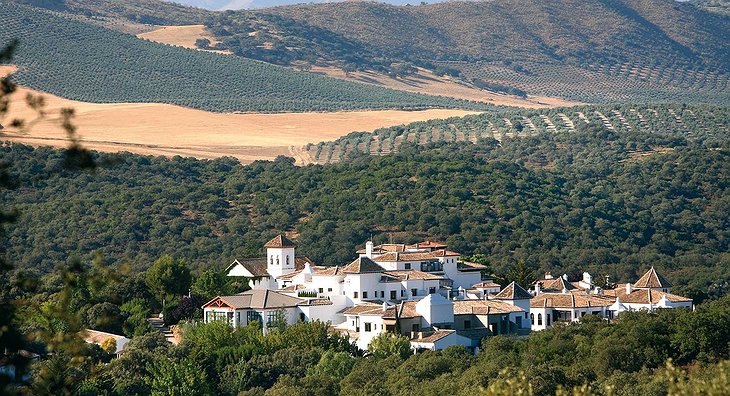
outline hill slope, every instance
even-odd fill
[[[408,243],[426,239],[446,240],[454,251],[485,254],[495,271],[501,273],[520,260],[535,270],[574,274],[587,270],[598,275],[610,274],[615,281],[628,280],[650,265],[662,266],[678,287],[691,281],[696,287],[692,295],[723,292],[722,280],[730,279],[728,182],[718,175],[730,175],[730,154],[725,133],[724,148],[712,149],[704,141],[662,128],[621,133],[590,126],[575,133],[540,134],[530,138],[505,140],[502,144],[450,145],[428,150],[410,149],[391,157],[365,157],[335,165],[296,167],[286,158],[243,166],[230,159],[203,161],[182,158],[164,159],[124,154],[108,157],[110,164],[93,174],[57,174],[63,155],[58,151],[15,146],[0,149],[22,188],[2,193],[3,203],[20,211],[22,217],[8,230],[8,258],[19,266],[45,272],[74,254],[87,257],[99,249],[111,263],[130,262],[136,269],[147,268],[161,253],[183,258],[197,268],[226,266],[234,257],[259,255],[262,244],[277,230],[296,231],[301,252],[323,265],[341,265],[351,261],[356,248],[373,235],[377,244],[392,238]],[[531,165],[539,157],[552,165],[548,167]]]
[[[103,103],[134,102],[168,103],[220,112],[243,111],[270,112],[303,111],[329,111],[349,109],[386,109],[391,108],[412,109],[438,107],[443,108],[486,108],[483,104],[391,90],[304,73],[249,60],[151,43],[132,36],[84,23],[35,8],[11,3],[1,3],[0,8],[0,36],[6,39],[17,37],[23,40],[14,60],[19,66],[16,81],[32,88],[80,101]]]
[[[372,133],[355,132],[334,141],[308,145],[301,150],[308,161],[315,163],[333,163],[357,157],[361,154],[374,155],[386,155],[406,150],[410,147],[453,142],[476,142],[496,139],[502,141],[506,139],[558,133],[580,134],[580,130],[590,123],[600,124],[613,132],[628,134],[640,132],[657,131],[674,136],[696,140],[710,147],[721,146],[730,139],[730,108],[701,105],[674,105],[585,106],[534,110],[505,110],[443,120],[433,120],[376,130]],[[550,166],[549,162],[541,157],[530,157],[530,161],[540,166]]]
[[[244,56],[285,64],[298,61],[337,64],[343,67],[384,68],[397,71],[399,62],[460,70],[466,80],[478,79],[488,84],[505,84],[534,93],[549,94],[560,93],[569,98],[588,101],[605,101],[649,99],[658,100],[673,99],[724,102],[728,100],[727,83],[730,55],[726,45],[730,40],[730,18],[704,11],[692,5],[668,0],[497,0],[476,2],[452,2],[420,6],[395,6],[370,2],[354,2],[298,5],[259,10],[218,14],[206,23],[223,43],[220,47]],[[596,78],[601,79],[600,90],[590,88]]]

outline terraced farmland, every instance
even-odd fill
[[[562,97],[585,102],[599,103],[616,102],[708,102],[724,104],[730,101],[729,76],[726,72],[708,68],[687,69],[678,67],[647,66],[636,63],[592,64],[582,67],[563,64],[525,63],[518,71],[495,62],[441,62],[441,65],[459,69],[467,79],[478,79],[491,83],[512,86],[533,94]]]
[[[0,8],[0,47],[15,37],[20,43],[13,61],[18,65],[15,81],[28,87],[70,99],[94,103],[165,103],[218,112],[294,112],[368,109],[487,108],[487,104],[436,96],[412,93],[335,79],[250,60],[158,44],[28,6],[2,2]]]
[[[302,148],[303,155],[308,156],[311,163],[324,164],[340,162],[356,155],[386,155],[399,152],[403,147],[443,142],[477,142],[492,139],[499,141],[509,138],[523,137],[546,133],[578,133],[579,126],[591,123],[600,123],[609,130],[621,133],[640,132],[649,132],[701,141],[709,147],[727,144],[730,133],[730,107],[695,105],[626,105],[622,106],[586,106],[552,109],[490,112],[477,115],[413,123],[407,125],[378,129],[372,133],[355,132],[334,141],[308,145]]]

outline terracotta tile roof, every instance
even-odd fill
[[[414,318],[422,316],[416,311],[416,307],[417,301],[405,301],[400,303],[399,310],[399,318]]]
[[[296,245],[288,238],[284,234],[279,234],[264,245],[265,248],[281,248],[296,247]]]
[[[458,315],[473,314],[478,315],[501,314],[505,314],[513,312],[525,312],[522,308],[500,301],[492,300],[453,300],[454,308],[454,315]]]
[[[643,304],[649,305],[650,300],[653,305],[661,301],[662,295],[666,295],[668,301],[677,303],[680,302],[692,302],[692,299],[685,297],[669,293],[664,293],[659,291],[647,289],[633,289],[631,294],[626,294],[625,284],[620,284],[614,289],[609,289],[604,291],[604,295],[609,296],[613,298],[618,297],[622,303]]]
[[[245,269],[255,276],[269,276],[267,269],[267,259],[264,257],[260,257],[258,258],[254,258],[236,259],[226,268],[226,272],[229,272],[232,268],[238,264],[242,265]]]
[[[600,307],[606,307],[610,306],[615,302],[615,298],[611,298],[604,295],[588,295],[577,293],[552,293],[548,292],[536,296],[531,300],[530,305],[533,308],[577,308]]]
[[[457,262],[457,270],[462,271],[479,271],[483,270],[488,268],[484,265],[476,263],[462,261],[458,261],[460,262]]]
[[[420,343],[433,343],[452,334],[456,332],[456,330],[437,330],[429,335],[421,338],[412,338],[410,341]],[[422,334],[424,333],[419,333]]]
[[[309,258],[305,257],[297,257],[295,260],[295,271],[280,276],[276,279],[285,280],[291,280],[295,277],[302,272],[306,263],[309,263],[313,271],[313,275],[318,276],[333,276],[342,274],[342,268],[338,266],[333,267],[319,266],[315,266]]]
[[[460,256],[460,253],[455,252],[446,250],[437,250],[431,253],[435,257],[445,257]]]
[[[203,308],[214,306],[227,306],[236,309],[244,309],[248,308],[259,309],[264,309],[294,307],[304,301],[304,300],[282,294],[278,292],[266,289],[254,289],[236,295],[228,296],[220,296],[215,298],[204,305]]]
[[[494,287],[501,288],[501,287],[502,286],[493,282],[481,282],[472,286],[472,288],[477,289],[496,288]]]
[[[403,244],[381,244],[373,247],[373,254],[382,254],[390,252],[403,252],[407,250],[410,246]],[[366,248],[358,250],[357,251],[358,254],[364,254],[367,252]]]
[[[381,277],[379,282],[381,283],[396,282],[400,282],[401,280],[402,279],[394,275],[391,275],[384,273],[383,274]]]
[[[634,287],[639,288],[668,288],[672,286],[670,282],[656,271],[653,266],[637,281],[633,285]]]
[[[366,257],[361,257],[346,266],[342,268],[342,273],[372,273],[383,272],[385,268],[383,268],[372,260]]]
[[[365,302],[351,307],[346,308],[340,312],[346,315],[379,315],[383,314],[383,309],[382,304],[378,304]]]
[[[401,301],[401,303],[395,306],[388,307],[388,309],[383,313],[382,317],[385,319],[396,319],[396,317],[405,319],[412,318],[420,317],[421,316],[416,310],[416,305],[417,301]]]
[[[415,248],[420,249],[428,248],[431,249],[445,249],[447,248],[447,244],[433,241],[423,241],[425,242],[421,242],[414,245]]]
[[[226,268],[226,272],[230,271],[235,265],[240,264],[253,275],[257,277],[262,276],[269,276],[267,269],[267,257],[259,257],[257,258],[252,258],[236,259]],[[286,274],[281,277],[290,276],[292,277],[297,273],[303,269],[306,263],[314,265],[311,259],[305,256],[295,257],[295,273]]]
[[[381,255],[377,256],[373,258],[374,261],[379,262],[392,262],[411,261],[430,260],[435,258],[432,252],[391,252]]]
[[[499,293],[495,297],[496,299],[513,300],[527,299],[531,299],[533,297],[527,291],[513,281]]]
[[[568,291],[577,289],[577,287],[571,283],[566,281],[563,277],[558,277],[553,279],[546,279],[537,281],[536,283],[540,283],[542,290],[547,291],[551,291],[560,292],[564,289],[568,290]]]
[[[307,288],[303,285],[298,284],[296,285],[290,285],[279,290],[282,292],[292,292],[305,289]]]
[[[311,299],[305,301],[305,302],[298,304],[301,306],[318,306],[329,305],[333,305],[332,301],[326,298],[318,298],[316,299]]]
[[[442,276],[433,274],[421,271],[415,270],[393,270],[391,271],[385,271],[384,274],[391,276],[396,277],[400,280],[412,280],[416,279],[431,280],[435,280],[446,279]]]

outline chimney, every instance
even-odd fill
[[[383,302],[382,306],[382,310],[383,312],[387,311],[388,307],[387,303],[385,302]]]
[[[567,281],[568,279],[568,278],[567,274],[563,274],[562,276],[563,280]]]
[[[547,280],[553,279],[553,277],[551,273],[552,272],[546,272],[544,276],[544,279]]]
[[[366,244],[366,255],[367,257],[372,259],[373,253],[373,242],[371,241],[367,241]]]
[[[632,284],[630,283],[626,283],[626,294],[631,294],[633,290]]]
[[[535,285],[535,294],[536,296],[540,294],[541,292],[541,284],[540,282],[536,282]]]

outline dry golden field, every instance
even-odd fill
[[[364,111],[320,113],[246,114],[215,113],[165,104],[139,103],[99,104],[74,101],[21,87],[12,97],[10,116],[1,122],[5,124],[2,139],[33,145],[66,146],[68,141],[58,122],[60,109],[66,107],[76,109],[75,123],[85,146],[91,149],[108,152],[128,151],[132,153],[171,156],[176,155],[209,158],[232,156],[245,163],[260,159],[273,159],[279,155],[294,156],[301,165],[307,162],[298,155],[297,147],[326,140],[333,140],[355,130],[365,131],[417,121],[470,114],[475,112],[459,110],[437,109],[421,111]],[[8,127],[9,118],[33,119],[36,115],[24,102],[28,93],[44,96],[48,115],[25,134]],[[12,67],[0,66],[0,76],[13,71]]]

